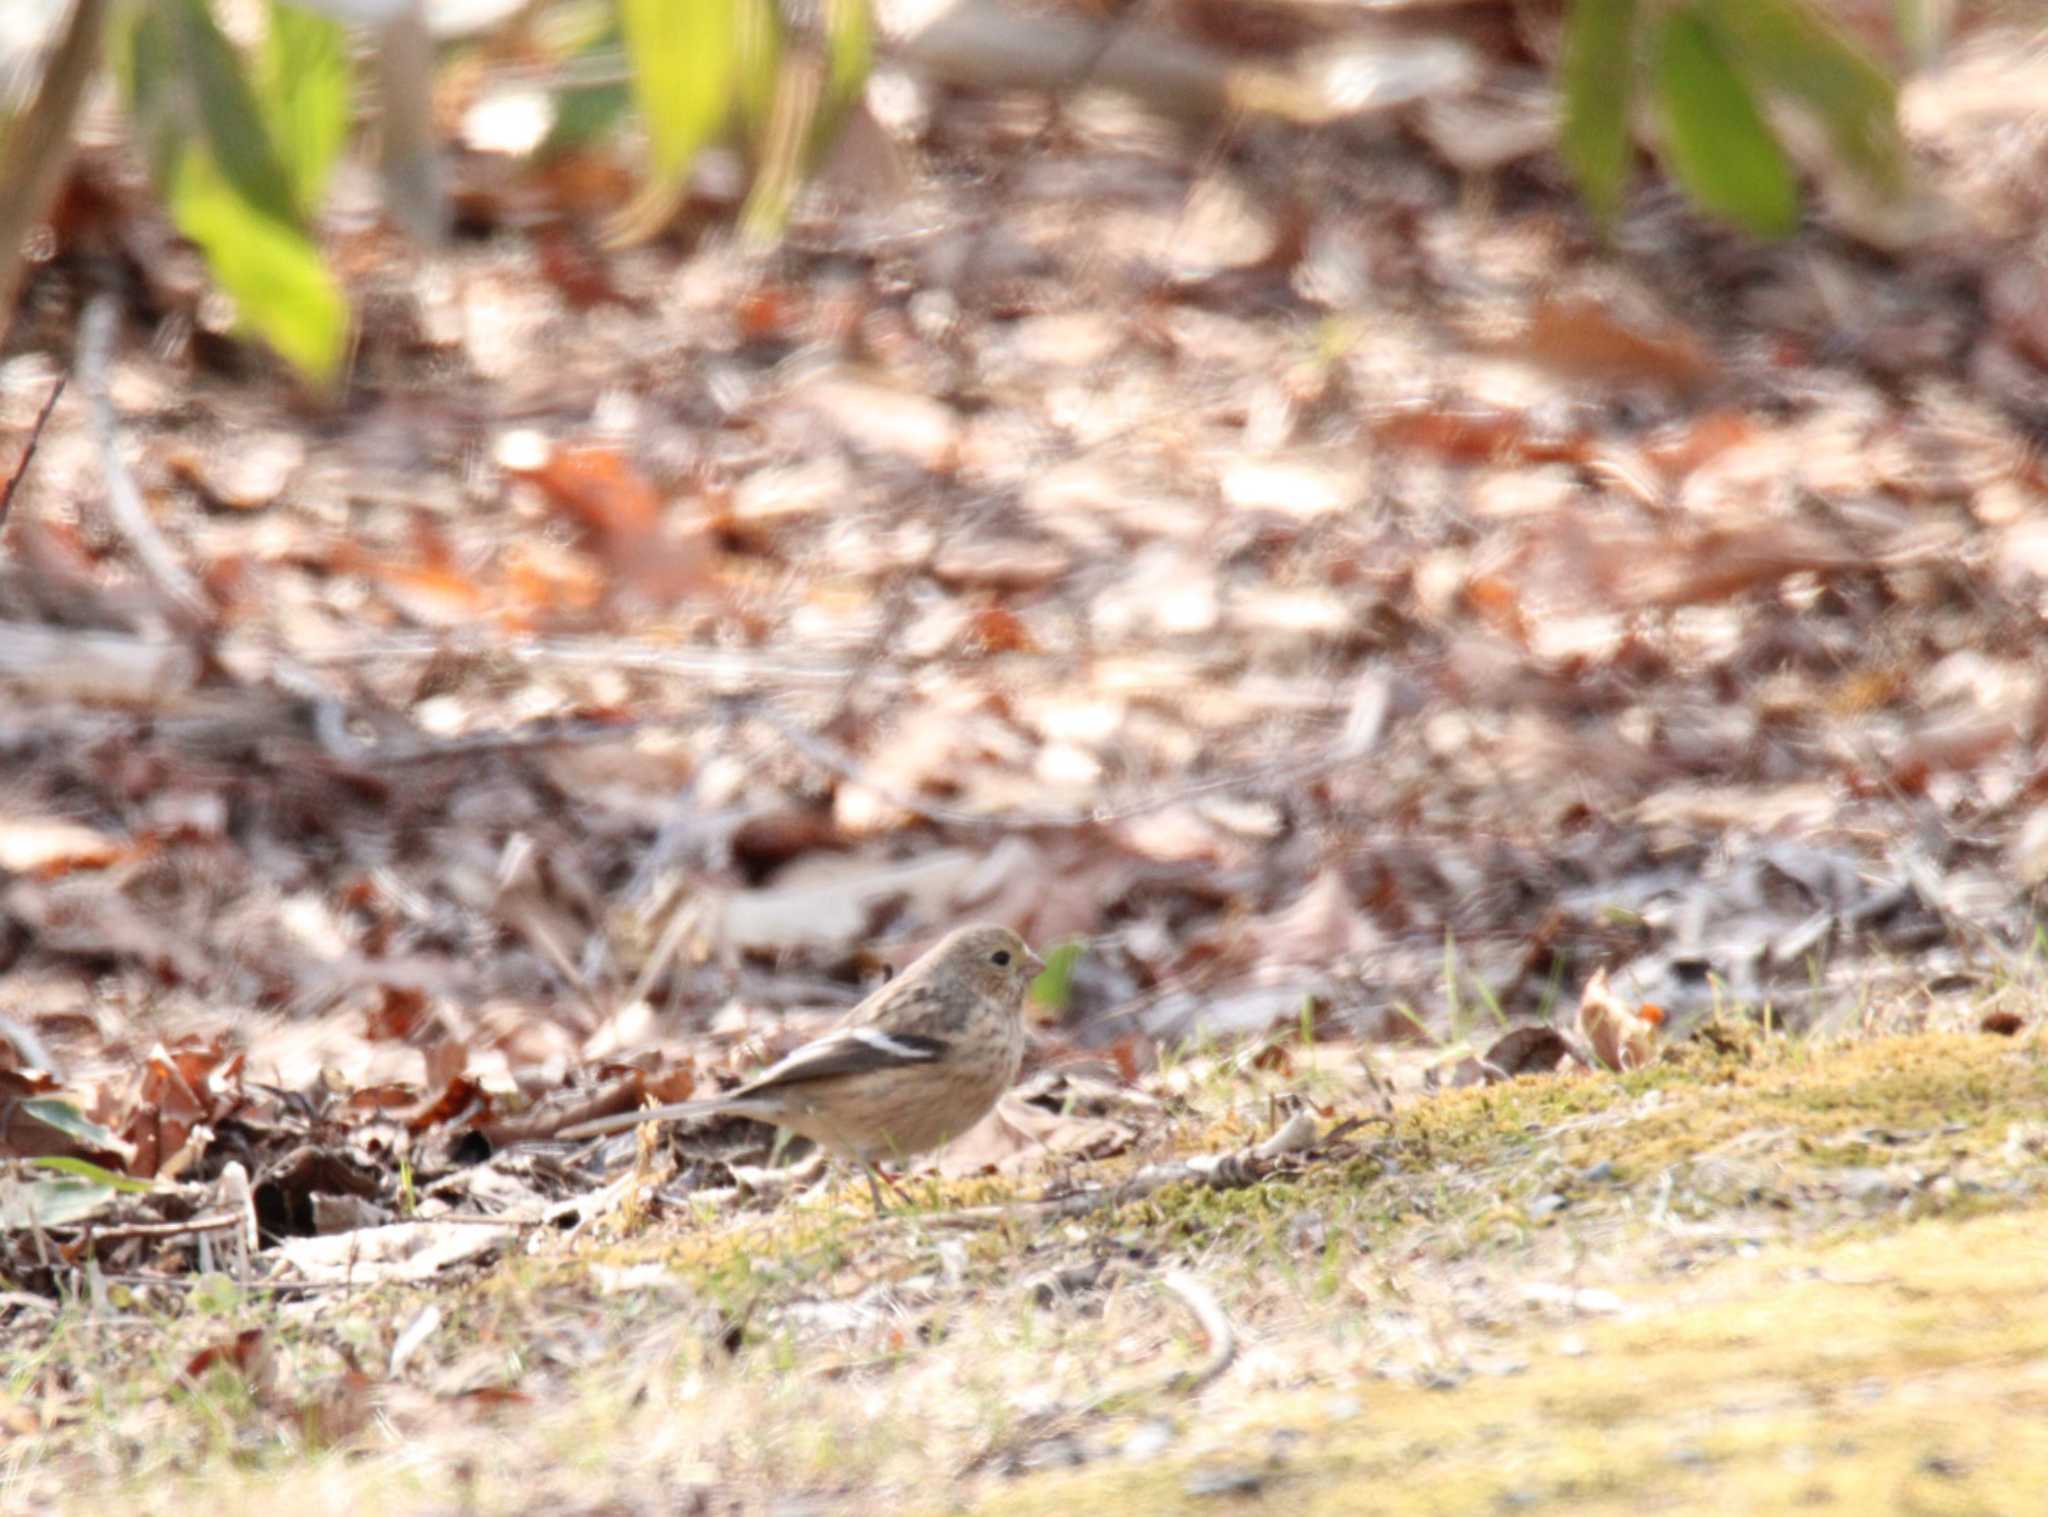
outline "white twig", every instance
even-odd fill
[[[212,609],[198,584],[180,563],[152,521],[121,451],[118,418],[111,399],[108,381],[119,311],[116,296],[104,293],[91,299],[82,318],[77,360],[78,375],[88,398],[88,411],[102,463],[108,520],[128,544],[154,588],[187,620],[200,626],[213,621]]]
[[[1177,1371],[1164,1381],[1160,1389],[1169,1392],[1192,1395],[1222,1375],[1235,1359],[1237,1348],[1236,1336],[1227,1316],[1214,1294],[1194,1276],[1182,1270],[1170,1270],[1160,1278],[1160,1285],[1186,1308],[1209,1342],[1209,1356],[1194,1369]]]

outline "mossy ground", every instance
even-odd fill
[[[2048,1476],[2048,1048],[1963,1031],[1830,1042],[1755,1038],[1736,1029],[1632,1075],[1544,1077],[1420,1097],[1379,1115],[1364,1080],[1320,1069],[1321,1126],[1357,1114],[1362,1126],[1235,1189],[1185,1181],[1073,1215],[1029,1203],[1060,1184],[1116,1182],[1170,1157],[1233,1150],[1266,1136],[1288,1079],[1219,1060],[1120,1158],[1001,1180],[914,1183],[912,1210],[877,1218],[857,1185],[738,1214],[673,1207],[571,1236],[536,1234],[483,1274],[287,1303],[229,1290],[56,1315],[47,1334],[0,1349],[0,1409],[32,1410],[45,1429],[0,1452],[0,1506],[52,1510],[537,1511],[910,1510],[1411,1512],[1798,1511],[1984,1513],[2030,1510]],[[1191,1393],[1174,1379],[1215,1349],[1166,1275],[1189,1273],[1230,1318],[1238,1353],[1221,1376]],[[273,1369],[259,1386],[230,1373],[181,1389],[178,1373],[196,1348],[260,1326]],[[428,1322],[395,1374],[393,1344]]]

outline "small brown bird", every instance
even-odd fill
[[[579,1124],[559,1136],[579,1139],[652,1121],[736,1113],[781,1126],[863,1166],[879,1210],[877,1164],[938,1148],[967,1131],[986,1114],[1017,1076],[1024,1045],[1021,1003],[1043,964],[1017,934],[997,925],[959,928],[849,1011],[831,1030],[798,1048],[758,1076],[721,1096],[637,1111]]]

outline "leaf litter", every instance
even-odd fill
[[[940,213],[813,214],[767,263],[723,249],[458,248],[438,292],[398,258],[365,255],[360,402],[317,432],[201,344],[145,344],[133,314],[104,375],[155,523],[207,600],[197,630],[139,568],[153,551],[97,510],[102,452],[75,400],[53,410],[0,538],[0,1074],[9,1318],[43,1321],[42,1303],[225,1279],[316,1311],[380,1283],[470,1279],[545,1242],[715,1202],[744,1218],[781,1203],[785,1156],[745,1125],[579,1153],[548,1141],[557,1128],[734,1078],[822,1023],[949,924],[982,915],[1085,948],[1043,1027],[1043,1068],[935,1167],[942,1195],[1017,1183],[1056,1220],[1361,1162],[1356,1128],[1460,1087],[1578,1066],[1645,1075],[1750,1004],[1781,1025],[1847,1028],[1921,987],[1944,986],[2001,1042],[2030,1027],[1981,997],[2026,979],[2034,942],[2042,480],[2031,431],[2044,390],[2019,233],[1941,240],[1879,267],[1854,224],[1819,218],[1792,257],[1739,244],[1658,201],[1635,207],[1605,261],[1542,168],[1509,8],[1482,6],[1446,37],[1385,43],[1383,61],[1422,98],[1405,136],[1362,143],[1255,119],[1214,159],[1172,147],[1142,118],[1090,103],[1035,146],[1006,204],[977,201],[976,173],[1015,150],[1014,96],[924,100]],[[1977,43],[1908,93],[1921,150],[1972,167],[1949,193],[1982,227],[2018,226],[2039,175],[1955,81],[1997,69]],[[25,437],[69,362],[77,268],[60,255],[0,366],[0,427]],[[281,1416],[302,1413],[239,1334],[191,1358],[186,1379],[239,1375]],[[1252,1111],[1214,1092],[1238,1053],[1307,1090]],[[1874,1166],[1871,1196],[1919,1197],[1940,1179]],[[1104,81],[1157,99],[1168,85],[1116,55]],[[358,1402],[377,1381],[352,1364],[332,1384]],[[81,181],[118,183],[119,164],[89,152]]]

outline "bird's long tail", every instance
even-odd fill
[[[575,1140],[607,1134],[638,1126],[644,1122],[682,1120],[705,1117],[730,1108],[730,1102],[719,1098],[708,1098],[625,1112],[576,1124],[558,1131],[556,1136],[563,1139]]]

